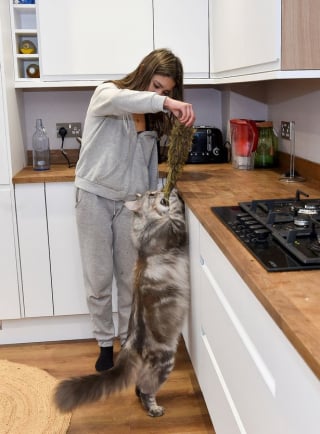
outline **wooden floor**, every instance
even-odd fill
[[[189,358],[183,342],[181,340],[176,360],[176,366],[166,383],[162,387],[158,394],[158,403],[166,408],[166,412],[164,416],[157,418],[151,418],[144,411],[135,395],[133,387],[126,391],[102,401],[79,408],[73,412],[71,423],[68,433],[97,434],[101,433],[108,434],[174,434],[215,434]],[[94,340],[85,341],[14,345],[8,345],[0,346],[0,358],[41,368],[45,370],[55,377],[60,379],[74,375],[85,375],[93,372],[94,364],[98,354],[98,347]],[[120,348],[116,346],[116,352]]]

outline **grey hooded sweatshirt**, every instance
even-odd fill
[[[157,133],[152,131],[137,133],[131,113],[153,113],[164,111],[163,105],[166,97],[153,92],[119,89],[112,83],[103,83],[96,88],[89,105],[83,132],[81,152],[76,168],[75,186],[79,188],[111,200],[134,200],[137,192],[142,194],[147,190],[153,190],[157,189],[158,173],[157,144]]]

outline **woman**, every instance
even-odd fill
[[[112,313],[112,284],[114,276],[117,285],[118,293],[118,301],[119,337],[122,345],[126,339],[132,299],[132,274],[136,258],[136,253],[131,241],[131,228],[132,214],[124,205],[124,201],[135,199],[137,193],[143,194],[146,190],[156,190],[158,181],[157,138],[170,133],[174,118],[178,118],[181,123],[187,126],[194,126],[195,116],[191,104],[183,102],[183,68],[179,59],[170,50],[160,49],[152,52],[144,58],[138,67],[122,79],[106,82],[96,88],[89,105],[84,126],[80,156],[76,169],[76,214],[84,276],[88,305],[94,328],[94,334],[100,347],[100,353],[95,366],[97,371],[106,370],[113,366],[113,343],[115,335]]]

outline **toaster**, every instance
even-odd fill
[[[191,149],[190,149],[186,163],[192,164],[201,163],[223,163],[228,162],[228,149],[223,142],[222,133],[218,128],[207,126],[199,126],[195,127],[195,131],[193,137]]]

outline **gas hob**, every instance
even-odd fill
[[[237,206],[211,207],[212,211],[228,228],[268,271],[286,271],[316,269],[320,269],[320,199],[309,199],[306,193],[297,190],[295,198],[254,200],[250,202],[240,202]]]

